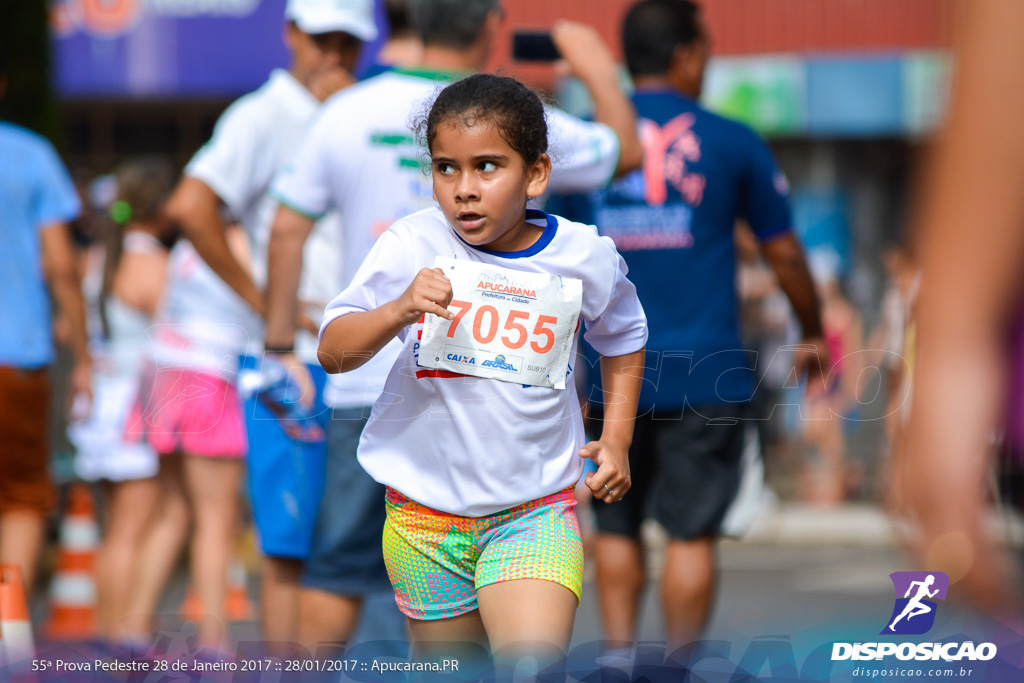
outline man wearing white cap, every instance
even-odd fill
[[[239,99],[220,117],[211,140],[191,160],[167,208],[205,262],[257,312],[264,313],[263,288],[266,278],[267,246],[276,204],[266,193],[274,177],[288,162],[323,100],[354,81],[351,76],[363,42],[377,38],[372,0],[289,0],[286,7],[284,38],[292,57],[289,70],[275,70],[261,88]],[[258,393],[245,402],[249,448],[249,488],[262,551],[265,556],[262,596],[264,638],[271,642],[294,642],[298,624],[299,577],[312,543],[313,528],[323,491],[326,447],[319,429],[285,432],[285,421],[279,420],[280,407],[262,402]],[[306,304],[303,314],[318,321],[326,303],[337,291],[339,219],[329,214],[319,221],[307,248],[300,296]],[[242,225],[249,237],[253,265],[249,269],[230,249],[225,234],[225,217]],[[295,339],[296,357],[309,363],[319,395],[326,379],[316,360],[316,336],[306,332]],[[243,373],[261,368],[257,358],[242,359]],[[323,409],[320,418],[327,419],[329,412]],[[324,406],[318,394],[316,405]]]

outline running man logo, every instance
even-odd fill
[[[880,634],[920,635],[929,631],[934,624],[937,605],[934,599],[945,601],[949,585],[949,577],[944,572],[895,572],[889,575],[895,587],[896,598],[894,607],[886,627]]]

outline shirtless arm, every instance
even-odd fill
[[[801,327],[804,350],[796,355],[797,367],[808,370],[808,390],[819,391],[824,388],[825,375],[830,364],[820,314],[820,304],[803,249],[797,237],[791,231],[762,244],[763,254],[777,276],[779,285],[789,300]]]
[[[91,370],[92,362],[88,349],[85,306],[74,258],[74,251],[67,223],[53,223],[44,226],[40,232],[40,241],[44,275],[59,312],[67,318],[69,325],[69,336],[68,341],[74,363],[70,377],[70,399],[79,394],[92,398],[91,383]]]
[[[268,251],[268,275],[266,299],[266,344],[268,348],[285,348],[293,346],[299,309],[298,302],[298,292],[303,264],[303,251],[305,243],[315,224],[314,220],[282,205],[279,209],[271,230]]]
[[[992,437],[1004,412],[1008,379],[1006,340],[1013,316],[1020,310],[1021,264],[1024,254],[1024,197],[1019,188],[1024,172],[1024,132],[1018,116],[1024,105],[1024,4],[1013,0],[979,0],[958,5],[961,34],[956,49],[957,72],[950,102],[949,121],[929,166],[922,210],[917,220],[923,276],[917,312],[917,358],[913,412],[910,426],[906,486],[910,503],[922,530],[920,553],[929,566],[963,577],[958,585],[979,605],[999,612],[1024,603],[1011,557],[986,531],[987,477]]]
[[[221,200],[209,185],[197,178],[186,176],[179,183],[167,205],[167,214],[178,224],[197,252],[217,275],[256,311],[262,315],[264,311],[263,296],[248,270],[232,252],[226,234],[225,225],[220,212]]]
[[[643,149],[636,130],[636,115],[632,105],[620,86],[618,67],[610,50],[595,29],[583,24],[563,20],[556,23],[552,30],[552,37],[573,74],[579,78],[587,88],[594,102],[594,119],[610,127],[618,136],[620,147],[619,158],[615,176],[621,177],[640,167],[643,161]]]

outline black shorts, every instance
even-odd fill
[[[723,519],[739,488],[746,422],[742,418],[748,415],[747,405],[704,406],[694,410],[688,408],[683,414],[647,414],[637,418],[629,458],[632,487],[621,501],[609,504],[593,499],[598,531],[639,538],[641,523],[648,518],[654,519],[665,528],[672,538],[684,540],[718,536]],[[598,438],[601,426],[599,417],[591,420],[592,438]]]

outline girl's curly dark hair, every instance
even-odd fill
[[[431,150],[439,125],[455,121],[471,128],[478,122],[492,123],[503,140],[522,157],[527,166],[536,162],[548,149],[547,128],[544,106],[537,93],[513,78],[486,74],[477,74],[455,82],[443,89],[434,101],[428,114],[416,123],[418,138]]]

